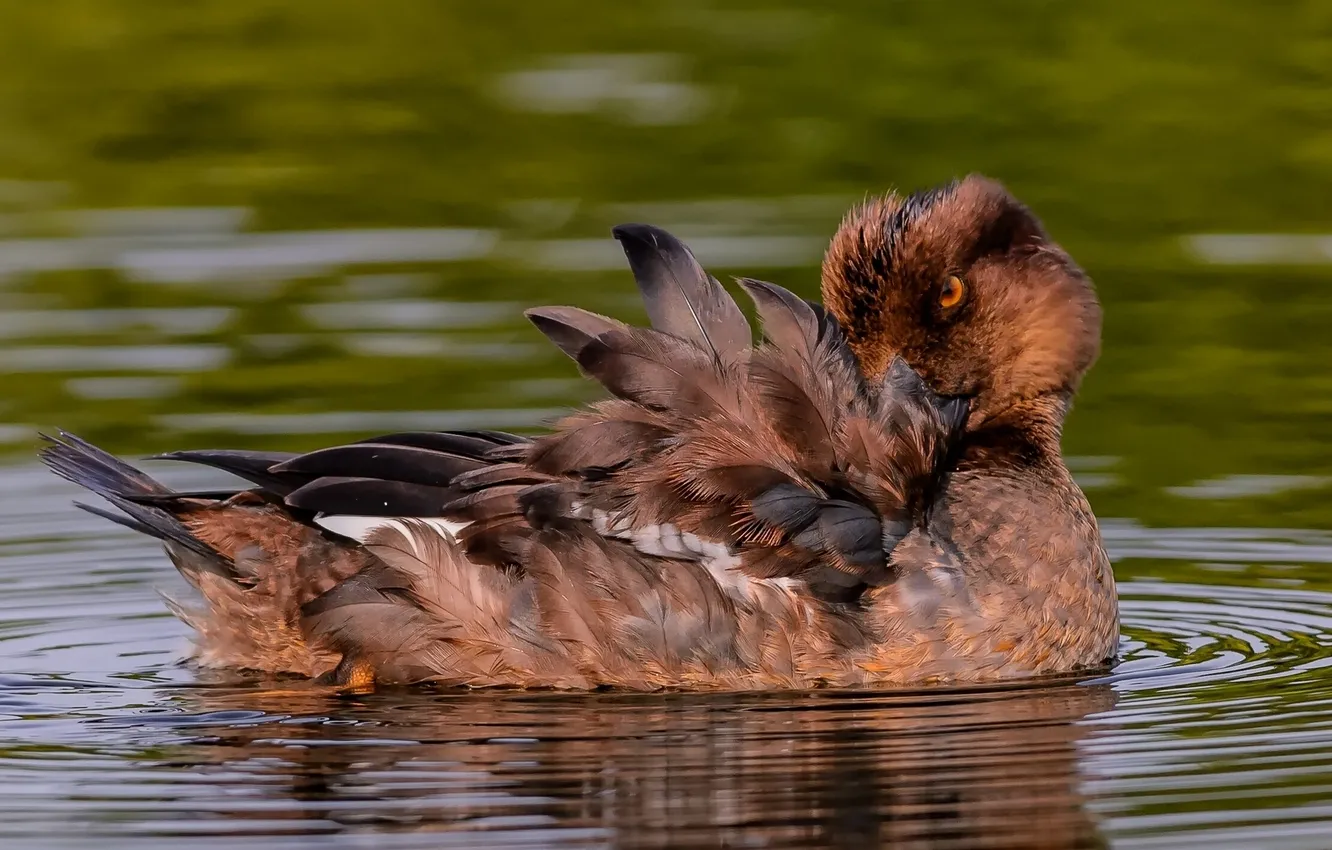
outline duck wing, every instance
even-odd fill
[[[701,559],[714,565],[721,581],[734,585],[740,576],[756,579],[794,578],[818,598],[845,601],[894,578],[891,551],[912,528],[923,527],[951,462],[969,409],[965,400],[940,398],[902,360],[896,359],[881,382],[867,382],[836,320],[819,306],[769,282],[741,280],[763,323],[764,339],[745,348],[709,346],[703,340],[736,337],[725,318],[726,332],[672,333],[666,321],[649,328],[599,324],[570,307],[530,310],[532,320],[615,398],[574,413],[523,451],[523,465],[560,483],[561,500],[546,503],[589,522],[603,535],[631,541],[642,551],[661,556]],[[699,268],[687,276],[676,268],[675,279],[710,280]],[[681,248],[663,251],[678,266],[687,253]],[[669,246],[673,237],[655,230],[651,243]],[[640,278],[650,273],[641,254],[633,266]],[[698,284],[699,300],[712,301],[714,289]],[[730,311],[699,310],[689,316],[730,316]]]
[[[882,381],[866,381],[837,321],[821,307],[769,282],[741,280],[763,323],[764,336],[757,344],[737,304],[678,239],[650,225],[616,227],[654,327],[640,328],[571,307],[542,307],[527,312],[534,324],[613,397],[566,416],[548,435],[532,439],[486,432],[391,435],[288,459],[264,472],[307,482],[284,496],[288,506],[319,513],[325,527],[350,528],[337,514],[442,519],[472,559],[521,572],[536,532],[562,523],[581,522],[602,538],[627,542],[644,555],[702,562],[724,586],[744,592],[751,580],[790,579],[819,599],[845,601],[895,577],[890,553],[911,528],[925,525],[967,414],[966,402],[935,396],[903,361],[896,359]],[[373,518],[353,527],[363,532],[384,522]]]

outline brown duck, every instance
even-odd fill
[[[740,280],[763,322],[760,344],[735,302],[679,241],[653,226],[616,227],[653,327],[643,329],[570,307],[534,308],[527,317],[613,397],[575,412],[536,439],[489,431],[395,433],[299,455],[241,451],[183,451],[160,457],[220,467],[255,485],[235,492],[179,493],[70,434],[49,442],[42,457],[54,471],[104,497],[118,510],[86,509],[164,541],[169,557],[203,598],[199,605],[170,604],[196,632],[201,664],[318,677],[342,687],[419,682],[480,687],[749,689],[870,686],[1002,680],[1101,667],[1115,654],[1119,618],[1112,574],[1093,513],[1060,457],[1061,426],[1077,386],[1099,351],[1100,310],[1089,280],[1025,207],[993,181],[975,176],[928,192],[872,200],[849,213],[831,242],[822,267],[822,307],[767,282]]]

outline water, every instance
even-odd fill
[[[1292,4],[1278,15],[1238,0],[1067,4],[694,2],[640,10],[596,0],[567,4],[210,0],[186,5],[50,0],[0,5],[0,745],[0,844],[26,848],[278,847],[765,846],[1327,848],[1332,825],[1332,363],[1328,189],[1332,182],[1332,22],[1324,3]],[[845,208],[871,190],[927,185],[972,169],[1004,178],[1096,279],[1107,313],[1104,354],[1082,390],[1064,442],[1103,524],[1123,596],[1122,661],[1108,677],[997,690],[699,697],[466,695],[410,690],[333,700],[297,683],[202,675],[177,663],[188,637],[155,596],[180,584],[156,546],[69,508],[74,490],[33,465],[34,429],[62,426],[129,455],[208,445],[301,449],[395,428],[535,427],[593,391],[519,316],[524,305],[563,302],[641,320],[610,225],[646,220],[679,232],[720,275],[749,273],[812,294],[821,248]],[[202,485],[198,472],[170,469],[168,481]]]

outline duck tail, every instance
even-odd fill
[[[41,459],[55,474],[103,498],[111,507],[75,502],[81,509],[161,541],[174,565],[202,599],[192,603],[163,594],[170,611],[197,632],[195,657],[202,665],[317,676],[334,668],[338,654],[306,640],[301,624],[301,605],[363,567],[370,557],[354,543],[328,537],[294,517],[289,510],[259,490],[191,492],[176,492],[142,471],[74,435],[62,431],[55,437],[45,435]]]
[[[80,502],[75,503],[80,509],[159,540],[171,547],[193,553],[188,570],[182,567],[182,574],[195,585],[200,572],[213,573],[228,579],[239,579],[232,560],[199,539],[180,518],[179,508],[186,495],[177,493],[131,465],[72,434],[60,430],[58,438],[40,435],[47,444],[40,453],[41,460],[57,475],[101,497],[120,511]]]

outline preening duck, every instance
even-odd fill
[[[223,469],[254,485],[228,492],[176,493],[132,466],[63,431],[41,453],[49,468],[110,502],[85,509],[158,539],[200,599],[169,604],[195,631],[199,664],[314,677],[347,689],[397,683],[572,689],[757,689],[884,686],[1011,679],[1103,667],[1116,651],[1119,618],[1113,578],[1094,515],[1061,458],[1060,431],[1072,397],[1099,350],[1100,310],[1091,282],[1028,210],[996,182],[975,176],[925,192],[874,199],[850,211],[831,241],[821,269],[822,306],[765,281],[739,280],[763,324],[760,342],[728,291],[670,233],[642,224],[614,228],[645,302],[650,329],[570,307],[530,309],[530,321],[611,396],[574,412],[537,438],[487,431],[394,433],[303,454],[217,450],[185,451],[159,456]]]

